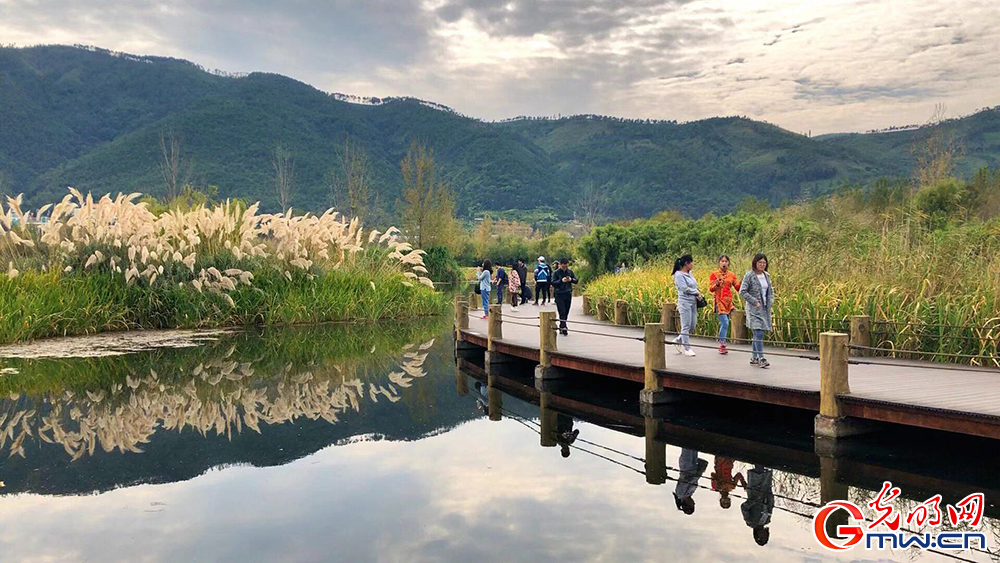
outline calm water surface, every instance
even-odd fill
[[[892,479],[918,502],[939,491],[951,502],[972,491],[1000,491],[996,448],[992,443],[889,428],[857,441],[833,464],[814,455],[809,414],[695,398],[659,412],[651,424],[638,413],[637,388],[580,378],[536,390],[528,366],[516,366],[490,383],[474,360],[457,365],[447,327],[435,323],[410,325],[329,326],[183,338],[176,348],[159,341],[154,349],[82,358],[4,358],[0,387],[0,561],[537,561],[541,560],[668,561],[836,561],[813,540],[810,519],[826,490],[865,504],[884,479]],[[847,560],[949,561],[955,558],[912,550],[854,551]],[[996,552],[1000,522],[989,517],[982,528]],[[728,474],[751,481],[750,493],[740,485],[723,498]],[[963,551],[961,560],[992,561],[990,553]],[[648,461],[665,451],[666,474]],[[904,499],[896,503],[904,509],[917,503]]]

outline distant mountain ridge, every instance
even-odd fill
[[[280,74],[215,72],[180,59],[122,54],[93,48],[45,46],[26,48],[0,47],[0,191],[24,194],[33,205],[61,198],[68,185],[100,193],[140,191],[159,195],[166,191],[157,169],[160,133],[170,128],[181,132],[183,161],[190,164],[194,186],[217,185],[220,196],[261,200],[266,209],[278,208],[269,156],[278,142],[295,153],[297,188],[290,201],[295,208],[316,210],[334,203],[327,177],[339,169],[339,153],[347,136],[369,153],[380,206],[391,219],[402,188],[399,163],[412,139],[421,139],[434,148],[440,176],[455,190],[459,213],[469,218],[487,213],[569,218],[580,210],[583,187],[594,186],[607,197],[601,208],[608,217],[639,217],[673,207],[691,216],[729,210],[742,198],[750,194],[775,202],[825,193],[843,183],[910,174],[914,160],[910,148],[938,127],[948,127],[965,147],[956,171],[965,176],[982,166],[1000,167],[1000,111],[995,108],[935,126],[871,134],[840,134],[811,138],[741,116],[680,123],[584,115],[554,119],[528,118],[489,122],[467,117],[446,106],[413,98],[371,98],[326,93]]]

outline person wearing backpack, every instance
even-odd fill
[[[549,290],[552,271],[549,265],[546,264],[544,256],[539,256],[538,261],[533,273],[536,281],[535,288],[535,306],[539,305],[539,298],[542,299],[541,304],[546,305],[550,297]]]
[[[508,274],[502,266],[498,266],[492,282],[497,286],[498,304],[502,305],[504,301],[505,292],[507,289],[509,282]]]

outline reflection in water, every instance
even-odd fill
[[[758,545],[763,546],[767,544],[769,537],[769,531],[767,527],[771,520],[771,514],[774,508],[773,477],[773,470],[756,465],[748,473],[746,485],[747,493],[747,500],[741,504],[741,509],[745,523],[752,528],[754,540]]]
[[[69,362],[40,360],[20,362],[20,378],[26,381],[43,373],[50,378],[85,381],[75,388],[24,395],[14,392],[0,403],[0,452],[24,457],[33,440],[61,446],[73,461],[99,450],[139,453],[157,431],[194,431],[205,437],[211,433],[229,438],[246,430],[261,433],[261,424],[276,425],[302,418],[335,424],[346,411],[359,411],[363,403],[396,402],[415,379],[425,377],[424,363],[434,338],[416,344],[399,341],[415,334],[411,331],[381,336],[382,342],[359,342],[371,350],[360,354],[356,344],[345,350],[343,346],[327,346],[334,340],[365,337],[338,326],[311,329],[308,336],[315,346],[308,354],[296,348],[302,336],[301,330],[270,331],[267,336],[241,335],[234,344],[225,339],[197,349],[164,350],[125,360],[119,357]],[[389,356],[374,354],[378,346],[403,350]]]
[[[236,335],[190,350],[157,351],[112,359],[7,363],[19,373],[0,378],[0,393],[17,395],[0,403],[3,433],[8,434],[0,465],[0,560],[282,560],[610,560],[771,561],[836,560],[812,539],[811,516],[821,503],[837,498],[867,504],[885,476],[914,496],[893,503],[905,512],[934,490],[952,502],[972,488],[985,490],[989,501],[998,487],[996,456],[980,447],[974,460],[952,453],[952,463],[967,471],[935,471],[927,465],[892,462],[906,454],[908,441],[893,434],[879,453],[831,458],[815,455],[807,423],[800,437],[785,410],[772,418],[765,412],[681,403],[654,417],[640,415],[633,387],[620,394],[605,385],[595,391],[576,380],[538,390],[531,377],[488,377],[477,371],[454,371],[453,342],[441,331],[333,327]],[[909,549],[868,555],[891,560],[936,560],[945,556]],[[997,509],[990,506],[984,526],[996,550]],[[964,560],[990,561],[990,553],[963,551]],[[16,453],[11,444],[24,434]]]

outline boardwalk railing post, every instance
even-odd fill
[[[844,417],[838,395],[850,393],[848,373],[849,362],[848,334],[833,332],[820,333],[819,344],[820,368],[820,411],[815,420],[815,434],[817,438],[838,438],[863,432],[868,429],[859,421],[853,421]]]
[[[584,295],[582,298],[582,307],[584,315],[593,315],[594,313],[591,308],[592,305],[590,296]]]
[[[669,333],[678,332],[675,328],[674,320],[676,315],[676,303],[670,302],[665,302],[661,307],[661,317],[660,322],[663,326],[665,331]]]
[[[644,327],[644,387],[640,394],[640,399],[642,403],[654,404],[664,402],[663,389],[656,371],[666,367],[666,360],[664,334],[664,325],[660,323],[646,323]]]
[[[749,339],[744,311],[735,309],[730,312],[731,333],[730,337],[733,343],[746,343]]]
[[[501,353],[496,350],[496,341],[503,338],[502,325],[502,305],[490,305],[487,330],[487,350],[485,358],[485,367],[488,375],[499,373],[495,371],[503,365],[511,362],[512,357]]]
[[[535,373],[536,380],[556,379],[560,374],[551,364],[551,359],[550,352],[557,350],[557,337],[556,312],[552,311],[541,311],[539,315],[539,364],[536,368]]]
[[[608,303],[608,298],[598,298],[597,303],[597,320],[601,321],[605,321],[609,320]]]
[[[454,322],[456,340],[461,340],[461,330],[468,328],[468,304],[463,296],[456,294],[454,298],[454,313],[455,317]]]
[[[871,347],[871,318],[867,315],[855,315],[850,318],[850,344],[860,346],[867,347]],[[852,350],[850,354],[860,356],[866,356],[870,355],[868,350]]]
[[[650,484],[662,484],[666,482],[667,478],[666,453],[666,443],[657,438],[658,430],[660,423],[660,419],[651,417],[645,417],[645,462],[646,482]]]
[[[624,300],[619,299],[615,301],[614,314],[614,324],[619,325],[628,325],[628,303]]]
[[[490,352],[494,352],[494,339],[503,339],[502,328],[502,307],[499,305],[489,305],[488,332],[487,331],[488,340],[488,346],[487,350]]]

